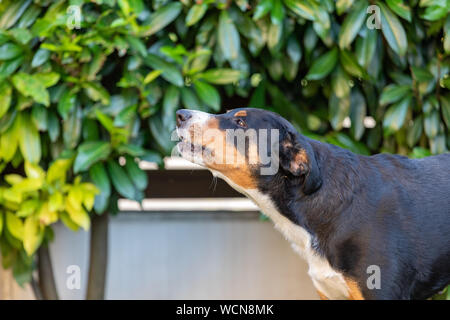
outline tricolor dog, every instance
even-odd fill
[[[309,274],[322,299],[425,299],[443,289],[450,283],[450,153],[416,160],[402,156],[385,154],[362,156],[338,147],[310,139],[298,133],[290,123],[275,113],[259,109],[239,108],[220,115],[213,115],[197,111],[181,110],[177,111],[177,131],[181,140],[178,144],[179,151],[183,157],[203,166],[255,202],[309,265]],[[372,271],[377,271],[377,280],[373,283],[371,277]]]

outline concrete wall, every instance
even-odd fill
[[[124,213],[112,218],[110,226],[110,247],[107,293],[107,299],[318,299],[317,295],[307,274],[307,267],[301,258],[295,254],[288,243],[273,227],[272,223],[259,221],[257,213],[168,213]],[[51,247],[54,269],[61,299],[82,299],[86,289],[88,238],[88,233],[83,232],[73,233],[58,225],[55,229],[55,241]],[[68,276],[67,268],[72,265],[80,266],[83,281],[80,289],[69,290],[66,285]],[[13,294],[12,298],[30,297],[29,291]]]

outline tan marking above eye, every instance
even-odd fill
[[[214,117],[210,119],[206,122],[206,128],[209,129],[218,129],[219,127],[219,120],[218,122],[217,118]]]
[[[237,112],[234,114],[234,116],[239,117],[243,117],[247,116],[247,111],[243,110],[241,110]]]
[[[303,149],[301,149],[295,156],[295,162],[298,163],[302,162],[303,163],[308,163],[309,160],[306,151]]]

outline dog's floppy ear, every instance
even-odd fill
[[[280,166],[286,171],[295,176],[303,178],[303,194],[311,194],[318,190],[322,184],[322,180],[320,170],[317,164],[314,153],[311,146],[306,141],[300,144],[297,140],[295,135],[289,132],[283,141],[281,141],[280,156]]]

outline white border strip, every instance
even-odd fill
[[[205,170],[205,168],[184,159],[180,157],[166,157],[162,160],[164,160],[164,168],[168,170]],[[152,162],[144,161],[140,161],[139,163],[139,167],[143,170],[156,170],[158,169],[158,165],[156,163]]]
[[[142,202],[142,206],[136,201],[125,199],[119,199],[118,206],[120,211],[259,211],[258,207],[250,200],[245,198],[195,198],[197,199],[189,198],[169,198],[167,199],[159,198],[153,199],[144,199]]]

